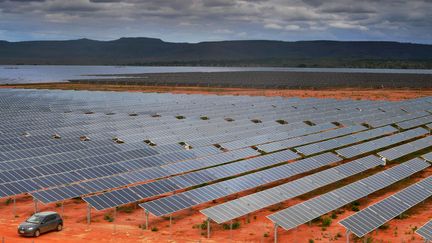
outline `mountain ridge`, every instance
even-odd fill
[[[115,40],[105,41],[87,39],[42,41],[28,41],[16,42],[0,41],[0,64],[60,64],[83,65],[128,65],[133,64],[138,65],[161,64],[159,65],[178,63],[198,65],[202,64],[219,65],[234,63],[245,65],[264,65],[283,66],[288,63],[304,62],[310,64],[319,63],[323,66],[327,63],[357,62],[367,60],[375,62],[432,62],[432,45],[386,41],[342,41],[324,40],[302,41],[254,40],[208,41],[194,43],[186,43],[166,42],[158,38],[136,37],[124,37]]]

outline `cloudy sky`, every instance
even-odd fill
[[[136,36],[155,37],[174,42],[195,42],[215,40],[258,39],[287,40],[287,41],[324,39],[339,40],[389,40],[422,43],[432,43],[432,0],[322,0],[162,0],[0,0],[0,39],[11,41],[55,39],[70,39],[85,38],[105,40]]]

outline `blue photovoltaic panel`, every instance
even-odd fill
[[[432,176],[427,178],[396,193],[391,196],[360,211],[339,222],[347,229],[358,237],[362,237],[394,218],[400,215],[410,208],[432,196]]]
[[[427,240],[431,241],[432,239],[432,220],[431,220],[417,230],[416,233],[423,237],[426,241]]]
[[[291,229],[308,222],[324,214],[341,207],[392,184],[426,168],[430,166],[430,164],[422,160],[414,159],[363,179],[347,185],[343,187],[329,192],[299,204],[293,206],[268,216],[269,219],[286,230]]]
[[[381,160],[375,156],[369,156],[354,161],[301,178],[272,188],[249,195],[208,208],[201,210],[202,213],[209,218],[220,224],[248,214],[261,209],[290,199],[309,192],[316,189],[330,184],[369,169],[384,164]]]

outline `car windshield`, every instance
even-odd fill
[[[42,221],[43,217],[36,215],[31,216],[28,220],[27,218],[26,222],[33,223],[40,223]]]

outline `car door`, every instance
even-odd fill
[[[42,220],[39,227],[40,233],[44,233],[50,230],[49,227],[50,227],[48,222],[49,220],[49,216],[47,216],[43,219]]]
[[[56,215],[50,215],[46,218],[48,218],[47,227],[48,227],[48,231],[50,231],[56,229],[57,225]]]

